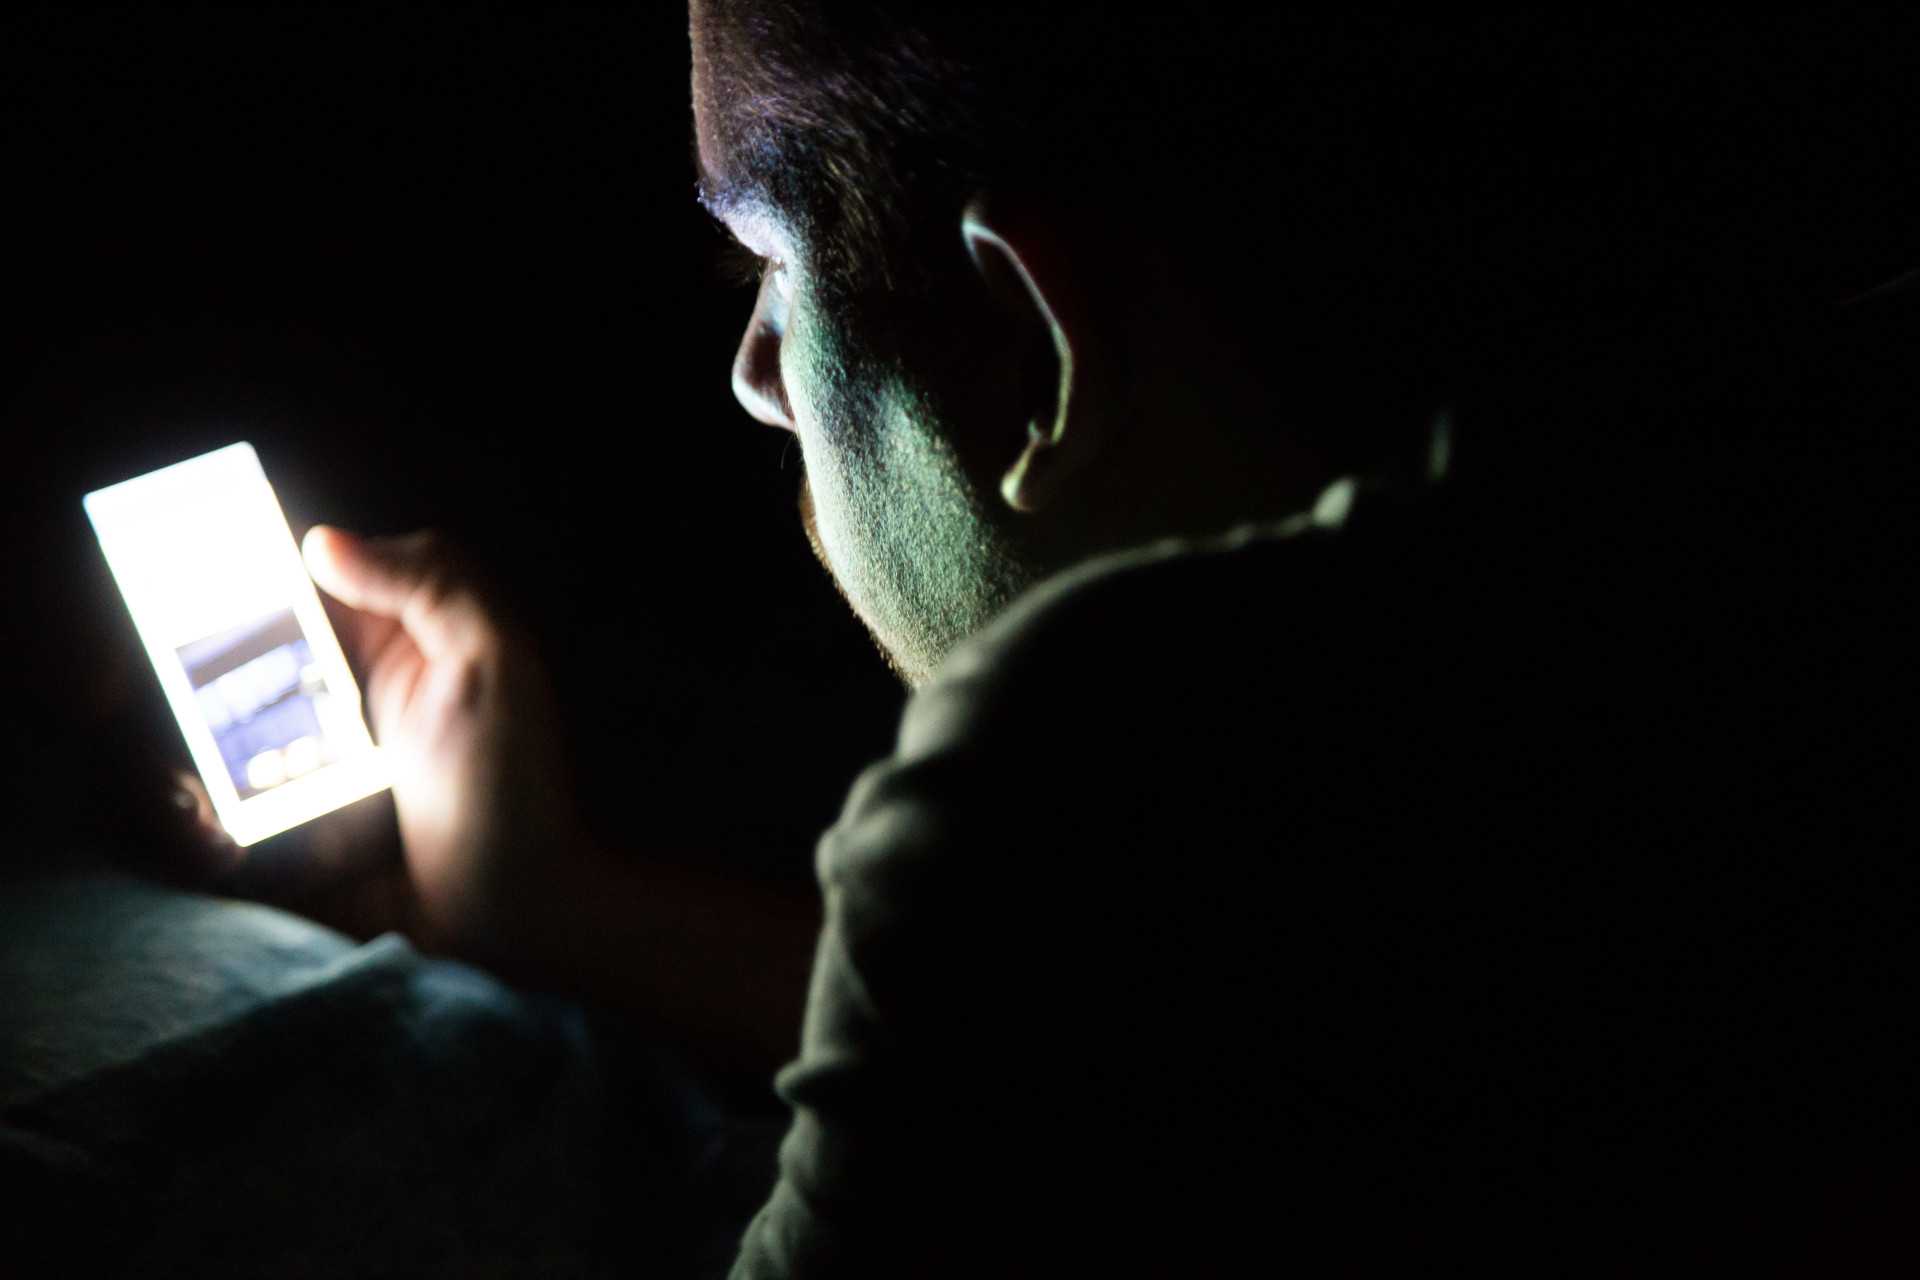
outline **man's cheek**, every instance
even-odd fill
[[[796,315],[792,315],[783,336],[779,354],[781,382],[795,426],[803,442],[818,438],[818,419],[810,389],[809,368],[810,360],[804,322]]]
[[[828,451],[847,448],[851,442],[848,408],[850,383],[829,345],[819,341],[820,335],[803,319],[790,327],[781,351],[782,379],[808,468],[817,468],[829,464]]]

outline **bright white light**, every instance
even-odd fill
[[[281,750],[269,749],[253,756],[246,762],[246,774],[249,785],[255,789],[262,790],[277,786],[286,780],[288,772]]]
[[[297,777],[312,772],[321,762],[321,744],[318,738],[311,736],[304,736],[288,744],[280,753],[284,763],[286,776]]]
[[[242,847],[388,787],[387,769],[359,711],[361,697],[275,496],[250,445],[242,442],[84,496],[83,503],[222,824]]]

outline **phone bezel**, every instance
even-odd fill
[[[219,821],[238,846],[247,847],[390,787],[388,765],[365,722],[361,692],[293,537],[291,528],[252,445],[244,440],[88,493],[82,499],[86,513]],[[141,602],[146,597],[136,560],[127,554],[123,539],[156,530],[154,512],[165,495],[188,493],[214,479],[223,484],[254,485],[258,536],[271,537],[275,597],[283,595],[338,706],[327,736],[339,755],[332,762],[243,798],[233,781],[178,650],[181,640],[163,631]]]

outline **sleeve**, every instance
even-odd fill
[[[973,1274],[990,1261],[993,1274],[1018,1274],[1022,1260],[982,1257],[1031,1205],[1017,1150],[1035,1083],[1029,1068],[1045,1053],[1019,1032],[1030,990],[1021,973],[1032,953],[1004,873],[1017,841],[982,847],[979,818],[996,785],[987,753],[968,749],[957,723],[971,690],[957,684],[917,695],[902,729],[902,751],[865,771],[852,788],[840,821],[822,837],[816,856],[826,907],[798,1058],[778,1075],[776,1089],[793,1111],[772,1196],[749,1227],[732,1274],[738,1279]]]
[[[1271,579],[1231,557],[1149,563],[1028,600],[965,645],[908,704],[894,755],[862,773],[816,853],[826,907],[799,1056],[775,1080],[792,1113],[773,1194],[746,1232],[734,1279],[937,1275],[1212,1274],[1184,1264],[1256,1247],[1277,1203],[1297,1236],[1322,1203],[1355,1203],[1392,1157],[1370,1135],[1416,1040],[1431,1054],[1427,953],[1410,945],[1382,955],[1378,937],[1410,938],[1427,906],[1409,889],[1404,928],[1379,888],[1399,874],[1408,828],[1381,817],[1368,784],[1413,735],[1340,734],[1341,706],[1382,668],[1335,601],[1336,567],[1276,547]],[[1281,571],[1320,609],[1277,633],[1262,587]],[[1311,681],[1288,652],[1329,655]]]

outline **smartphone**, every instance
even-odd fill
[[[388,771],[361,712],[361,695],[273,490],[251,445],[242,441],[83,496],[85,509],[221,824],[238,845],[246,847],[389,787]]]

